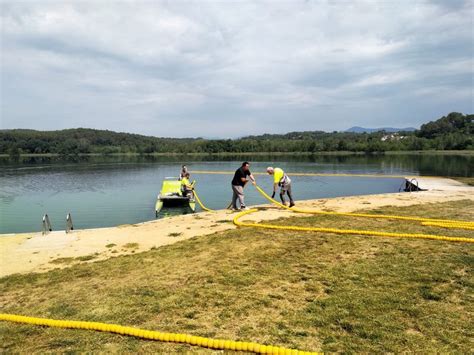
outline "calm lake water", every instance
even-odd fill
[[[295,200],[378,193],[398,192],[402,179],[338,177],[291,177],[292,172],[406,174],[452,176],[473,176],[474,158],[470,156],[439,155],[351,156],[329,156],[276,157],[92,157],[63,160],[59,158],[32,158],[13,161],[6,158],[0,159],[0,233],[41,231],[42,215],[48,213],[54,230],[64,230],[66,214],[70,211],[76,229],[102,227],[141,222],[154,219],[154,205],[164,177],[178,176],[182,163],[187,163],[190,170],[206,170],[233,171],[240,166],[242,160],[250,160],[252,172],[263,172],[268,165],[279,166],[289,173],[293,182],[293,191]],[[226,208],[231,198],[230,182],[232,175],[195,175],[191,178],[197,180],[197,189],[204,203],[214,209]],[[251,185],[246,188],[246,205],[260,204],[266,202]],[[269,176],[257,176],[258,184],[268,191],[272,190]],[[159,218],[188,211],[179,209],[163,209]]]

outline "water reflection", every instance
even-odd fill
[[[159,163],[221,162],[242,161],[246,160],[254,162],[292,162],[309,163],[316,172],[319,166],[327,170],[344,171],[364,170],[368,167],[373,171],[386,172],[397,172],[424,175],[449,176],[458,176],[471,177],[474,173],[474,155],[462,154],[458,155],[452,154],[368,154],[288,155],[203,155],[133,156],[120,155],[114,156],[94,156],[58,157],[22,157],[17,160],[13,160],[6,157],[0,158],[0,167],[3,173],[7,173],[10,169],[14,169],[16,174],[29,172],[35,169],[57,169],[68,170],[71,166],[76,171],[82,167],[88,170],[94,165],[98,165],[103,169],[111,168],[115,169],[126,168],[131,165],[137,165]]]
[[[193,213],[193,212],[189,206],[176,206],[172,207],[164,206],[157,216],[157,218],[162,218],[174,216],[178,215],[189,214]]]

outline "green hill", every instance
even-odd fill
[[[391,133],[382,131],[370,133],[338,132],[331,133],[319,131],[292,132],[285,134],[267,134],[245,137],[237,139],[167,138],[82,128],[53,131],[41,131],[18,129],[0,131],[0,154],[9,154],[13,156],[21,154],[42,154],[49,153],[67,155],[97,153],[101,154],[126,153],[148,154],[153,153],[241,153],[264,152],[307,152],[311,153],[329,151],[373,152],[415,150],[459,150],[474,149],[473,134],[474,130],[473,115],[465,115],[461,113],[450,113],[449,115],[423,125],[417,131]]]

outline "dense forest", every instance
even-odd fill
[[[198,138],[160,138],[133,134],[83,128],[54,131],[41,131],[21,129],[0,130],[0,153],[15,156],[22,154],[43,154],[50,153],[62,155],[132,153],[144,154],[159,153],[224,153],[281,152],[308,152],[312,153],[332,151],[371,152],[421,150],[459,150],[474,149],[473,135],[474,131],[473,114],[467,115],[454,112],[437,120],[423,124],[419,130],[408,132],[389,133],[383,131],[368,133],[310,131],[282,134],[266,134],[235,139],[221,139],[213,140]]]

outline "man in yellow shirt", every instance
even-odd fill
[[[284,172],[281,168],[275,167],[277,168],[269,167],[266,170],[269,175],[273,175],[274,179],[273,190],[272,198],[274,198],[276,191],[277,187],[280,186],[280,196],[282,203],[286,205],[286,202],[284,197],[285,193],[288,195],[290,202],[289,208],[295,206],[295,204],[292,196],[291,185],[291,180]]]
[[[194,181],[192,184],[189,180],[190,176],[189,172],[186,172],[182,178],[181,181],[181,187],[183,194],[184,197],[194,198],[193,197]]]

